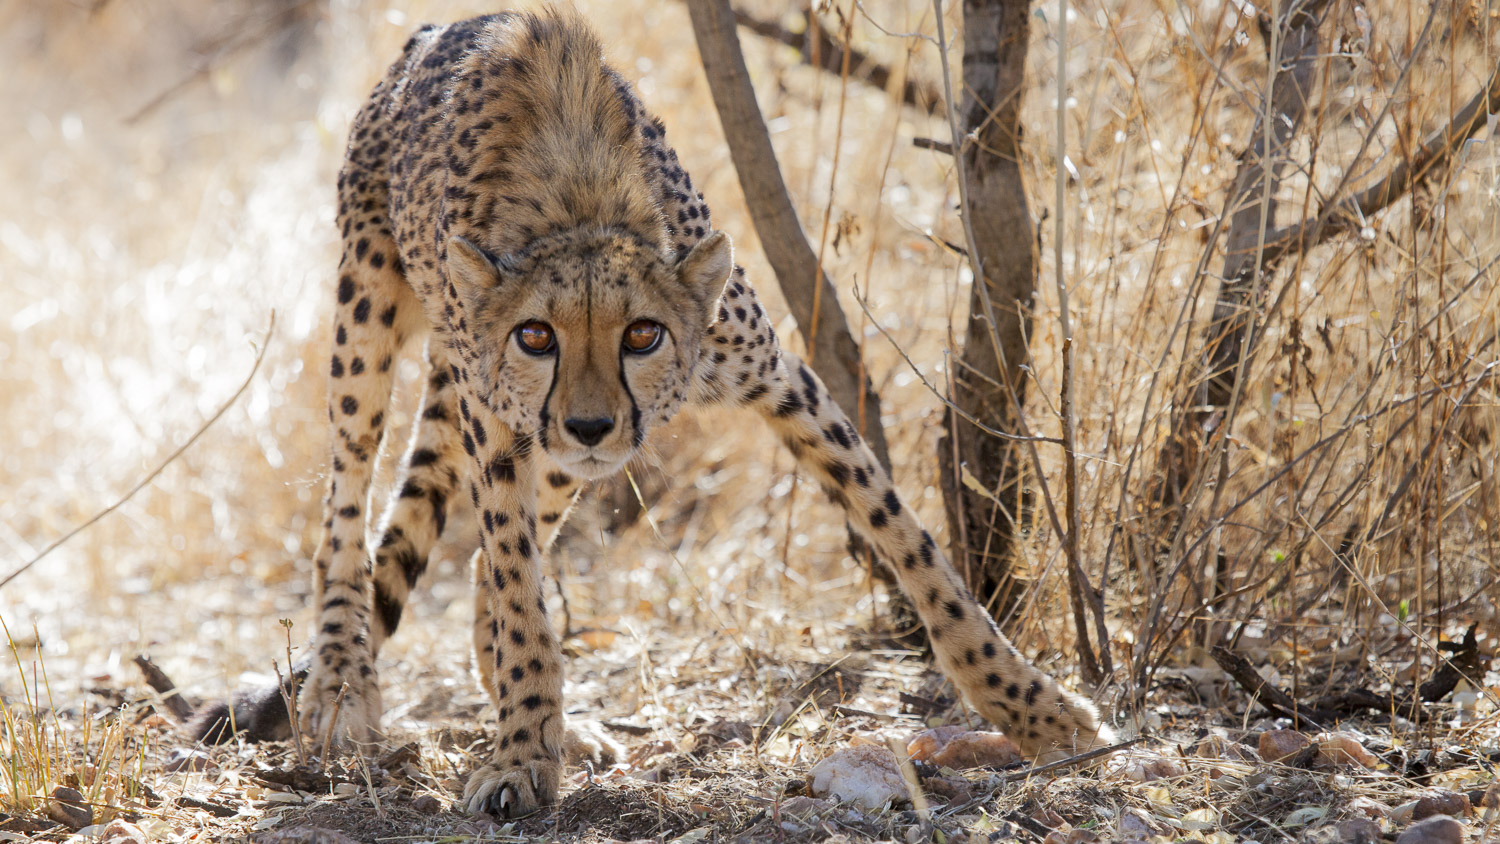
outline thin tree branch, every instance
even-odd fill
[[[821,69],[836,75],[841,74],[845,59],[845,46],[825,29],[816,15],[806,13],[807,31],[797,34],[773,21],[764,21],[744,11],[735,11],[735,20],[739,25],[756,34],[797,49],[805,63],[811,64],[815,55]],[[889,92],[893,79],[898,78],[898,72],[859,49],[849,48],[847,57],[851,70],[850,77]],[[901,100],[907,105],[929,113],[942,101],[942,94],[932,85],[907,77],[901,85]],[[810,40],[809,36],[816,41],[816,48]]]
[[[64,544],[122,506],[148,485],[185,452],[233,406],[249,386],[263,361],[269,345],[269,340],[275,324],[275,310],[270,315],[264,335],[252,367],[244,381],[231,397],[183,443],[120,498],[50,544],[32,559],[13,571],[0,581],[0,589]]]
[[[1465,143],[1488,125],[1490,115],[1500,112],[1500,65],[1491,74],[1485,87],[1464,105],[1449,124],[1431,135],[1411,158],[1401,161],[1380,181],[1360,192],[1330,202],[1312,217],[1276,230],[1268,235],[1264,262],[1269,269],[1288,255],[1307,250],[1343,233],[1365,225],[1370,218],[1451,165]]]

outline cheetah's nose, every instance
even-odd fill
[[[595,446],[615,427],[612,418],[603,417],[590,419],[570,418],[565,420],[564,427],[580,442],[586,446]]]

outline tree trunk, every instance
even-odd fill
[[[1229,221],[1221,283],[1210,322],[1205,333],[1200,372],[1176,404],[1172,436],[1161,453],[1159,486],[1154,496],[1159,506],[1178,510],[1203,469],[1214,432],[1227,429],[1235,385],[1257,339],[1251,327],[1261,328],[1267,249],[1275,233],[1276,192],[1289,157],[1289,145],[1305,116],[1318,55],[1320,12],[1328,0],[1307,0],[1289,5],[1281,20],[1270,22],[1265,33],[1268,49],[1273,45],[1269,26],[1279,29],[1275,53],[1267,58],[1277,64],[1270,90],[1264,94],[1250,140],[1242,155],[1221,216]],[[1182,519],[1181,511],[1170,518],[1171,529],[1157,533],[1169,544]]]
[[[970,218],[983,275],[972,289],[960,365],[953,370],[952,402],[992,429],[1018,432],[1017,408],[1024,404],[1030,313],[1038,269],[1036,233],[1022,178],[1020,108],[1024,86],[1031,9],[1028,0],[964,0],[963,94],[959,113],[967,142],[961,151],[967,168]],[[941,475],[951,535],[952,557],[977,597],[999,618],[1012,602],[1010,580],[1012,553],[1028,502],[1022,475],[1023,446],[990,435],[956,416],[951,409],[945,415],[945,435],[939,445]],[[994,313],[986,314],[978,284],[987,284]],[[1001,348],[996,349],[988,322],[992,320]]]
[[[718,114],[756,231],[809,351],[808,359],[837,403],[861,429],[861,433],[885,468],[890,465],[881,419],[879,399],[863,369],[859,346],[851,335],[833,285],[806,238],[784,182],[738,41],[735,15],[728,0],[691,0],[688,5],[698,48]]]

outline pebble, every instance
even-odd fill
[[[114,819],[99,832],[100,844],[147,844],[148,839],[144,831],[139,827],[122,819]]]
[[[922,732],[909,742],[907,751],[913,760],[925,762],[940,767],[963,769],[983,767],[1002,768],[1022,761],[1023,757],[1017,745],[1002,733],[979,731],[970,731],[960,726],[944,726]]]
[[[1186,769],[1181,760],[1148,750],[1118,755],[1107,761],[1102,770],[1102,775],[1109,778],[1122,778],[1131,782],[1144,783],[1179,777],[1186,773]]]
[[[1319,746],[1319,761],[1327,764],[1340,765],[1355,765],[1368,769],[1373,769],[1378,765],[1380,760],[1366,748],[1357,736],[1347,732],[1340,731],[1320,734],[1313,739]]]
[[[442,804],[440,800],[434,796],[429,794],[424,794],[416,797],[411,803],[411,807],[416,811],[429,815],[438,814],[442,809]]]
[[[1352,817],[1339,822],[1335,827],[1339,841],[1343,844],[1375,844],[1382,840],[1380,825],[1368,818],[1362,817]]]
[[[1411,818],[1416,822],[1438,815],[1465,817],[1472,815],[1473,811],[1471,803],[1467,794],[1439,788],[1418,799],[1412,810]]]
[[[947,805],[959,805],[965,803],[973,798],[972,783],[960,776],[933,776],[924,778],[921,782],[922,787],[929,801],[936,806],[945,800]]]
[[[1268,730],[1261,733],[1258,742],[1259,757],[1266,762],[1277,762],[1286,760],[1296,755],[1311,745],[1311,740],[1299,731],[1281,729],[1279,730]]]
[[[1392,807],[1387,804],[1365,795],[1357,795],[1350,800],[1348,807],[1351,811],[1370,819],[1377,820],[1389,817],[1392,813]]]
[[[840,801],[855,803],[868,810],[878,810],[910,799],[904,780],[898,770],[895,756],[889,749],[875,745],[862,745],[837,751],[820,761],[808,774],[812,796],[826,797]]]
[[[1127,809],[1120,816],[1117,827],[1117,835],[1122,838],[1143,840],[1148,839],[1159,833],[1153,827],[1144,812],[1138,809]]]
[[[81,793],[75,789],[60,785],[52,790],[47,807],[47,816],[52,820],[73,830],[79,830],[92,824],[92,810]]]
[[[1414,823],[1403,832],[1396,840],[1396,844],[1462,844],[1464,837],[1464,824],[1446,815],[1437,815]]]

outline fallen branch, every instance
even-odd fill
[[[1415,699],[1408,695],[1379,695],[1365,688],[1321,698],[1316,702],[1316,707],[1347,717],[1368,710],[1387,715],[1393,712],[1418,722],[1425,720],[1423,704],[1436,703],[1446,698],[1456,688],[1459,681],[1465,679],[1478,688],[1487,670],[1486,661],[1478,646],[1476,634],[1477,625],[1471,625],[1461,642],[1438,642],[1437,648],[1449,654],[1429,679],[1418,687]]]
[[[1365,688],[1322,697],[1311,706],[1301,704],[1265,680],[1244,657],[1222,646],[1212,648],[1212,657],[1228,675],[1258,703],[1276,715],[1292,719],[1295,726],[1324,730],[1323,726],[1368,711],[1388,716],[1393,713],[1417,722],[1426,720],[1425,704],[1437,703],[1447,697],[1464,678],[1477,687],[1488,669],[1477,642],[1477,624],[1470,626],[1461,642],[1441,642],[1436,646],[1449,654],[1428,681],[1419,686],[1415,697],[1408,694],[1378,694]]]
[[[159,704],[165,707],[172,716],[183,723],[192,717],[194,709],[181,695],[177,689],[174,681],[151,660],[149,656],[142,654],[134,657],[133,662],[141,671],[148,685],[161,696],[153,705]]]
[[[1276,716],[1289,718],[1296,728],[1310,727],[1320,731],[1325,729],[1322,722],[1332,723],[1339,719],[1339,713],[1319,710],[1300,705],[1291,697],[1265,680],[1246,658],[1222,646],[1215,646],[1211,652],[1213,658],[1226,673],[1256,702]]]

